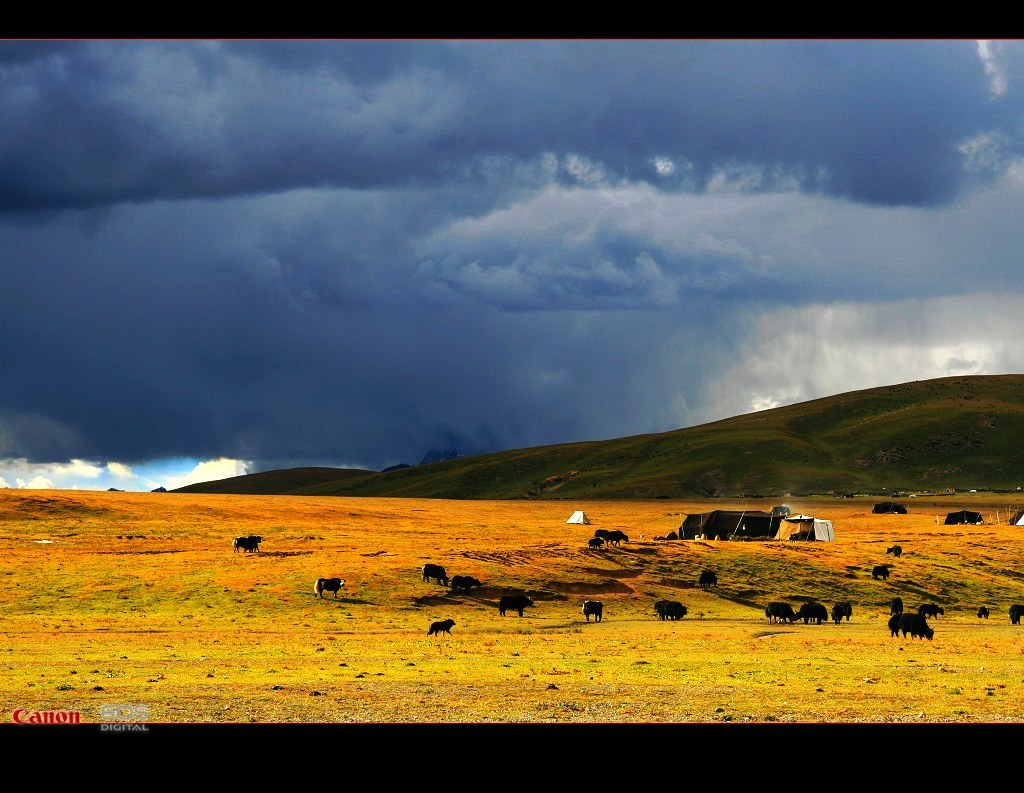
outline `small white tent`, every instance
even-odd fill
[[[1024,525],[1024,511],[1019,511],[1013,515],[1013,516],[1008,522],[1012,525],[1017,525],[1019,526]]]
[[[566,522],[568,524],[590,524],[591,522],[584,513],[583,511],[575,511],[572,515]]]
[[[801,539],[824,541],[831,541],[835,540],[833,526],[831,520],[823,520],[805,515],[793,515],[786,518],[780,523],[776,538],[780,540]]]
[[[815,539],[821,541],[834,541],[834,531],[832,522],[828,520],[814,518],[814,531]]]

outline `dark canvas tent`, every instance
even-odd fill
[[[960,524],[980,524],[984,522],[981,513],[965,510],[948,513],[944,523],[947,525]]]
[[[894,502],[883,502],[874,505],[872,512],[878,514],[894,513],[899,514],[907,514],[907,510],[905,506]]]
[[[711,539],[720,537],[724,539],[743,539],[755,537],[773,537],[782,518],[760,511],[745,511],[715,510],[707,513],[697,513],[688,515],[681,524],[678,531],[680,539],[694,539],[699,536]]]
[[[772,516],[788,516],[791,512],[791,508],[785,505],[780,505],[772,508],[771,513]]]
[[[1024,525],[1024,509],[1015,513],[1012,518],[1008,522],[1012,525]]]

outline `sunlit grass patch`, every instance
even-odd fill
[[[7,647],[0,655],[0,707],[78,708],[91,721],[110,702],[145,702],[155,721],[268,721],[561,721],[1016,721],[1024,711],[1023,632],[1006,618],[1008,604],[1023,601],[1018,527],[986,526],[984,533],[934,522],[952,501],[921,502],[909,516],[876,516],[859,500],[809,500],[794,507],[835,521],[837,541],[804,546],[743,542],[653,542],[690,511],[707,511],[707,503],[587,502],[592,526],[567,526],[568,507],[560,503],[85,493],[0,491],[0,596]],[[853,619],[840,625],[770,625],[763,612],[768,600],[833,602],[851,600]],[[889,601],[898,594],[912,611],[923,601],[943,605],[932,642],[888,635]],[[420,575],[427,560],[481,580],[483,587],[456,594]],[[631,542],[595,555],[585,543],[597,526],[625,530]],[[536,607],[500,618],[496,600],[506,591],[533,592]],[[680,600],[689,610],[679,621],[660,621],[652,606],[660,598]],[[322,575],[347,579],[337,599],[314,597],[313,582]],[[263,535],[263,553],[233,553],[230,540],[241,533]],[[605,602],[603,622],[587,622],[579,610],[585,597]],[[426,636],[431,621],[454,618],[452,636]],[[695,580],[706,567],[718,573],[719,587],[702,591]],[[871,579],[874,564],[893,564],[889,581]],[[905,548],[900,560],[884,554],[895,541]],[[978,605],[992,608],[990,620],[976,618]]]

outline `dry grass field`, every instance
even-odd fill
[[[678,526],[682,514],[719,508],[769,509],[773,502],[477,501],[10,490],[0,490],[0,596],[5,642],[0,659],[0,707],[9,723],[15,709],[80,711],[83,722],[98,722],[103,704],[144,704],[153,723],[762,723],[1017,722],[1024,718],[1024,627],[1009,624],[1008,606],[1024,600],[1023,528],[1005,525],[1006,510],[1024,499],[980,494],[906,500],[909,515],[872,515],[869,500],[786,500],[791,508],[834,521],[835,543],[654,541]],[[840,598],[853,601],[853,618],[839,625],[769,624],[762,609],[769,600],[786,600],[795,606],[814,598],[829,607]],[[931,641],[889,636],[889,600],[898,594],[911,610],[928,601],[944,607]],[[481,580],[485,586],[459,595],[420,576],[426,561]],[[537,607],[499,617],[496,600],[509,589],[533,594]],[[586,542],[597,528],[622,529],[631,539],[617,548],[590,550]],[[982,511],[989,525],[944,526],[934,516],[962,508]],[[662,598],[681,600],[689,614],[679,621],[659,621],[652,604]],[[348,579],[338,597],[314,598],[313,583],[320,576]],[[233,553],[233,537],[261,534],[261,554]],[[605,603],[604,621],[586,622],[580,608],[585,597]],[[702,569],[716,570],[720,585],[706,592],[695,585]],[[455,619],[451,636],[427,636],[431,621]],[[592,526],[566,525],[574,509],[585,509]],[[871,579],[873,565],[891,563],[889,581]],[[905,549],[899,560],[884,553],[895,542]],[[975,616],[980,604],[992,609],[988,621]]]

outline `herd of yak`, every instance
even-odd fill
[[[836,602],[830,613],[825,606],[816,602],[805,603],[796,611],[789,603],[772,601],[767,605],[764,612],[770,623],[794,623],[800,619],[805,623],[821,624],[830,618],[838,625],[844,618],[849,621],[854,611],[849,601]],[[927,618],[944,614],[944,609],[936,604],[922,604],[916,613],[905,612],[902,599],[896,596],[891,602],[891,616],[887,626],[892,636],[932,639],[935,631],[927,624]],[[474,577],[459,575],[449,578],[444,567],[428,562],[421,570],[423,582],[433,580],[455,592],[462,590],[468,592],[474,587],[481,587],[482,583]],[[498,604],[499,616],[514,610],[522,618],[524,609],[535,606],[534,599],[524,594],[507,594],[500,597]],[[654,613],[662,620],[678,620],[688,613],[686,606],[675,600],[658,600],[654,605]],[[602,545],[617,545],[630,539],[623,532],[598,529],[588,543],[590,549],[600,549]],[[345,579],[320,577],[314,583],[314,594],[322,598],[325,591],[333,592],[336,599]],[[262,537],[252,535],[233,539],[234,551],[258,552]],[[593,616],[596,622],[602,621],[604,604],[596,600],[585,600],[581,611],[588,623]],[[449,634],[456,621],[448,619],[431,623],[428,635]],[[716,572],[705,570],[698,577],[698,585],[705,589],[719,586]],[[1019,625],[1024,613],[1024,605],[1014,603],[1008,611],[1011,624]],[[872,578],[888,580],[891,566],[882,564],[873,567]],[[901,546],[895,544],[885,552],[899,558],[902,554]],[[980,606],[977,613],[978,618],[989,618],[990,612],[986,606]]]

